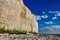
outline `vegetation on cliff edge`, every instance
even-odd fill
[[[38,34],[35,32],[30,31],[32,30],[28,31],[19,29],[19,30],[15,28],[9,28],[2,25],[0,25],[0,33],[4,33],[15,34],[25,34],[29,33],[34,34]]]

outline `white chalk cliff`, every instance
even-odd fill
[[[23,0],[0,0],[0,24],[6,26],[4,27],[13,28],[25,30],[32,30],[34,32],[38,32],[38,23],[37,23],[35,15],[31,13],[31,11],[24,5]]]

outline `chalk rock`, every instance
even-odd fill
[[[38,23],[37,23],[35,15],[31,13],[31,11],[24,5],[23,0],[0,0],[0,22],[1,26],[2,24],[6,27],[11,28],[15,28],[17,29],[28,30],[26,31],[31,30],[34,32],[38,32]]]

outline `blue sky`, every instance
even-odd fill
[[[39,30],[38,29],[39,33],[50,34],[60,34],[60,0],[24,0],[24,4],[30,9],[33,14],[35,14],[38,22]]]

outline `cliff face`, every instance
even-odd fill
[[[27,7],[23,4],[23,0],[0,0],[0,24],[6,26],[4,27],[13,28],[25,30],[29,31],[27,30],[32,30],[34,32],[38,32],[38,24],[37,24],[35,15],[33,15]]]

